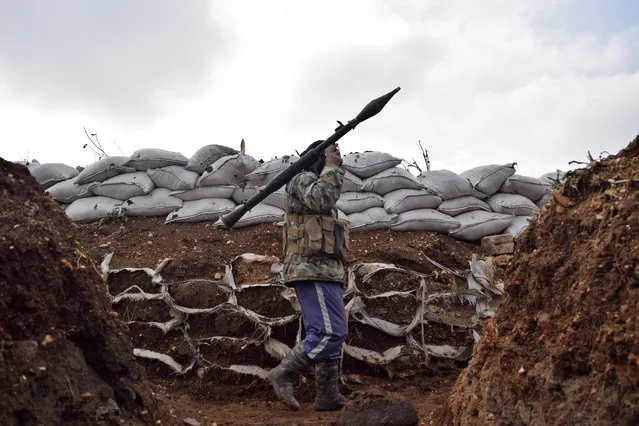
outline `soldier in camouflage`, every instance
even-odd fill
[[[286,186],[286,217],[284,231],[284,242],[285,256],[283,272],[286,285],[294,287],[302,310],[302,316],[306,334],[305,338],[289,352],[280,364],[269,372],[267,376],[280,400],[290,409],[297,410],[299,405],[294,396],[294,387],[302,373],[314,370],[317,389],[317,395],[314,406],[317,411],[340,410],[347,400],[338,390],[339,366],[342,345],[346,338],[348,330],[347,318],[344,306],[342,290],[345,281],[344,252],[348,242],[348,231],[338,227],[336,204],[340,196],[344,172],[341,167],[342,160],[336,145],[314,164],[310,170],[299,173]],[[323,141],[318,141],[310,145],[306,152]],[[341,238],[345,241],[340,241],[340,231],[346,232]],[[319,222],[319,228],[313,226]]]

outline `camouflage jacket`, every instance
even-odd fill
[[[327,215],[336,214],[336,204],[340,196],[340,192],[343,181],[344,172],[339,166],[327,165],[322,171],[319,177],[313,172],[302,172],[295,176],[286,186],[286,212],[298,215],[310,215],[314,214]],[[284,261],[283,272],[284,280],[287,285],[294,285],[295,281],[310,280],[319,280],[345,283],[345,269],[341,260],[322,255],[306,256],[288,251],[284,253]]]

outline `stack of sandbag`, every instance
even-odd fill
[[[153,268],[132,268],[110,269],[113,253],[106,257],[101,266],[112,308],[129,328],[135,356],[152,369],[162,368],[191,380],[195,377],[250,384],[255,378],[265,379],[266,372],[277,364],[303,336],[300,308],[294,289],[284,286],[281,281],[282,266],[277,258],[245,253],[232,260],[221,279],[196,278],[183,281],[170,281],[160,275],[168,259]],[[350,271],[344,301],[348,318],[349,337],[344,345],[343,373],[347,375],[369,370],[373,374],[414,371],[439,359],[465,360],[469,357],[481,327],[479,319],[493,314],[482,308],[487,300],[481,291],[472,290],[468,284],[450,274],[428,275],[386,264],[356,264]]]
[[[239,153],[217,156],[211,154],[212,148],[203,148],[194,156],[207,157],[206,161],[202,159],[189,160],[204,170],[190,189],[176,191],[171,194],[184,201],[182,208],[169,214],[164,223],[185,222],[216,221],[220,216],[231,211],[254,195],[280,172],[298,159],[293,156],[287,156],[267,162],[258,162],[251,156]],[[279,221],[283,215],[283,192],[281,190],[272,194],[242,217],[236,224],[235,229],[260,223],[270,223]],[[213,159],[212,163],[206,164]]]
[[[397,221],[398,214],[387,212],[384,206],[384,195],[396,189],[420,186],[412,177],[409,172],[407,177],[402,169],[397,167],[402,160],[387,153],[372,151],[368,151],[361,153],[352,153],[343,157],[343,166],[345,173],[341,196],[337,206],[338,210],[347,215],[351,231],[356,231],[391,228]]]
[[[193,177],[183,174],[183,168],[189,160],[180,153],[158,149],[142,149],[135,152],[129,157],[122,156],[108,157],[91,164],[79,173],[75,181],[66,183],[67,188],[72,188],[82,196],[72,201],[65,210],[71,221],[88,222],[102,219],[113,212],[130,216],[162,216],[181,207],[183,201],[171,196],[171,190],[182,178],[187,182],[183,185],[189,185],[188,179]],[[51,195],[60,201],[63,194],[50,190]]]

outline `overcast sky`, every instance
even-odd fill
[[[139,148],[163,148],[190,156],[203,145],[220,144],[237,148],[244,137],[248,154],[265,160],[302,150],[312,141],[330,136],[338,120],[346,121],[354,117],[367,102],[399,86],[403,88],[380,113],[340,140],[342,153],[379,149],[423,165],[418,140],[430,151],[431,167],[459,172],[484,164],[518,162],[518,174],[535,176],[557,169],[568,170],[570,160],[585,160],[588,149],[596,158],[601,151],[617,152],[639,133],[639,1],[633,0],[350,0],[313,2],[297,0],[228,0],[224,1],[166,0],[0,0],[0,156],[9,160],[35,159],[84,166],[96,160],[91,150],[81,148],[87,141],[82,127],[97,133],[108,155],[129,155]]]

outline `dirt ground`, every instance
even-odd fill
[[[483,336],[468,367],[458,380],[451,401],[453,423],[457,425],[528,425],[639,425],[639,250],[639,137],[617,155],[571,173],[552,205],[544,207],[538,218],[526,232],[506,273],[508,277],[507,295],[494,318],[486,325]]]

